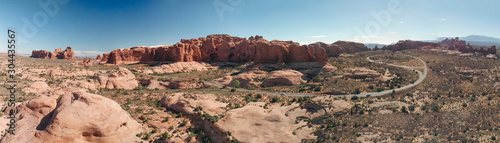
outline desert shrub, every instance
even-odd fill
[[[305,88],[301,87],[299,90],[299,92],[302,92],[306,90]]]
[[[142,131],[141,133],[136,134],[137,137],[141,137],[143,135]]]
[[[368,88],[370,89],[374,89],[374,86],[373,85],[369,85]]]
[[[168,132],[165,132],[160,135],[160,139],[165,140],[165,139],[169,139],[172,137],[170,136],[169,136]]]
[[[377,92],[378,92],[384,91],[384,88],[380,87],[381,88],[377,88]]]
[[[183,122],[179,125],[182,127],[186,125],[188,121],[187,120],[183,120]]]
[[[351,100],[358,100],[360,98],[357,96],[353,96],[352,95]]]
[[[279,98],[278,97],[274,97],[270,99],[272,100],[269,102],[274,103],[279,101]]]
[[[149,139],[151,135],[150,133],[145,133],[144,139]]]
[[[441,108],[438,104],[434,103],[429,106],[431,106],[431,110],[435,112],[439,112],[440,108]]]
[[[361,92],[359,88],[355,88],[357,89],[354,89],[353,93],[356,94],[360,94]]]
[[[322,87],[318,86],[314,88],[314,91],[321,91],[322,89]]]
[[[234,83],[234,87],[237,88],[239,88],[241,83],[240,82],[239,80],[236,80],[232,83]]]
[[[402,106],[401,111],[403,113],[409,114],[408,113],[408,112],[406,108],[406,106]]]
[[[257,94],[256,97],[257,99],[261,99],[262,98],[262,94]]]
[[[234,92],[236,91],[236,88],[233,88],[229,91]]]
[[[408,107],[408,110],[411,112],[415,111],[415,105],[412,105]]]

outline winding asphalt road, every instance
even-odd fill
[[[426,78],[427,74],[427,67],[425,62],[419,58],[414,56],[402,54],[393,54],[395,55],[406,56],[411,57],[417,59],[425,65],[421,67],[412,67],[399,65],[391,64],[370,59],[371,56],[367,57],[367,61],[398,67],[404,68],[416,71],[419,75],[419,79],[413,83],[399,88],[377,92],[367,93],[357,94],[335,95],[333,96],[348,97],[356,96],[361,97],[366,97],[367,95],[374,96],[380,96],[392,93],[394,89],[396,92],[410,88],[419,84]],[[306,96],[313,96],[316,94],[306,94],[284,93],[280,93],[264,91],[251,90],[239,88],[236,88],[236,91],[247,92],[252,92],[256,93],[272,95],[276,95],[293,96],[299,97]],[[213,81],[204,81],[204,83],[222,88],[225,86],[221,84]],[[173,79],[182,79],[180,78],[169,77],[163,76],[158,76],[156,77],[161,77]],[[421,71],[414,69],[416,68],[424,68],[424,72],[422,73]],[[228,86],[227,88],[233,88]],[[154,75],[150,75],[148,76],[152,76]]]

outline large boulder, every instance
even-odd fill
[[[127,112],[121,109],[120,105],[112,100],[102,96],[83,92],[77,92],[63,95],[61,99],[57,102],[57,96],[48,97],[43,96],[24,102],[17,106],[16,127],[15,135],[11,134],[7,134],[2,138],[1,142],[109,142],[138,142],[141,140],[134,135],[142,131],[140,124],[133,120]]]
[[[112,70],[107,72],[103,74],[97,73],[94,76],[95,79],[97,79],[97,83],[101,88],[116,89],[133,89],[137,87],[138,86],[138,82],[135,78],[135,76],[132,72],[125,68],[121,67],[120,67],[115,70]]]
[[[263,82],[258,80],[261,79],[265,77],[268,73],[265,71],[260,70],[257,68],[253,68],[251,69],[250,69],[233,77],[229,83],[228,83],[224,85],[234,86],[234,82],[237,80],[241,84],[238,86],[242,87],[246,87],[250,85],[254,86],[258,86]],[[224,78],[223,76],[222,80]]]
[[[177,112],[180,112],[187,115],[187,114],[191,114],[195,112],[195,108],[200,106],[203,111],[212,115],[216,114],[220,114],[224,111],[227,104],[228,103],[224,103],[214,100],[218,97],[212,94],[200,94],[178,93],[173,93],[175,94],[171,94],[167,95],[161,99],[160,104],[164,107],[171,109]]]
[[[297,85],[308,82],[305,80],[307,79],[303,74],[298,71],[289,69],[285,69],[283,70],[279,70],[269,73],[265,80],[263,81],[262,85],[266,86],[285,85]]]

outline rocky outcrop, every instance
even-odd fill
[[[7,134],[2,138],[1,142],[109,142],[141,142],[135,135],[142,131],[140,124],[133,120],[127,112],[121,109],[120,105],[114,101],[105,97],[98,95],[82,92],[64,94],[59,101],[57,96],[48,97],[44,95],[25,102],[16,107],[17,111],[17,118],[15,135]]]
[[[164,89],[168,88],[173,89],[189,89],[200,88],[204,86],[204,84],[200,82],[192,81],[160,81],[153,79],[142,79],[138,81],[140,81],[141,85],[149,89]]]
[[[400,40],[402,41],[398,41],[395,45],[391,45],[385,46],[381,49],[386,50],[388,50],[397,51],[409,49],[415,49],[426,46],[429,46],[436,47],[440,45],[438,43],[428,42],[417,41],[405,40]]]
[[[118,49],[111,52],[103,54],[101,61],[104,63],[116,64],[127,63],[155,63],[168,61],[183,62],[189,62],[196,61],[200,62],[219,61],[239,62],[254,61],[258,63],[282,63],[305,62],[315,62],[323,64],[326,63],[328,55],[339,55],[342,51],[354,52],[368,49],[363,44],[350,42],[340,41],[333,44],[321,44],[301,45],[298,43],[290,41],[278,41],[280,40],[267,41],[261,36],[250,37],[249,39],[225,35],[211,35],[195,39],[182,39],[178,44],[153,47],[133,47],[129,49]]]
[[[165,64],[158,66],[153,67],[150,69],[141,70],[137,70],[135,71],[148,74],[155,73],[160,73],[158,74],[169,73],[187,72],[196,71],[206,71],[214,68],[216,68],[208,64],[199,62],[176,62],[174,63]]]
[[[242,87],[253,86],[261,86],[259,85],[263,82],[259,79],[263,79],[268,73],[265,71],[260,70],[257,68],[251,68],[253,69],[249,69],[249,70],[235,76],[236,77],[231,78],[232,80],[226,85],[233,87],[236,80],[237,81],[241,84],[238,86]]]
[[[101,55],[97,55],[96,60],[96,61],[100,61],[101,59]]]
[[[200,94],[178,93],[173,93],[175,94],[168,95],[162,98],[160,102],[162,106],[174,111],[182,113],[189,116],[193,122],[195,124],[203,129],[208,136],[212,142],[228,142],[227,134],[224,134],[222,129],[212,123],[212,122],[202,118],[202,115],[196,113],[205,113],[211,116],[216,116],[224,113],[227,104],[216,100],[217,96],[210,94]]]
[[[103,74],[96,73],[93,78],[97,79],[97,83],[101,88],[116,89],[133,89],[137,87],[138,86],[138,82],[135,78],[135,76],[132,72],[125,68],[121,67],[120,67],[116,69],[118,70],[111,70]]]
[[[266,86],[285,85],[298,85],[302,83],[306,83],[308,81],[304,80],[307,79],[303,74],[298,71],[287,69],[283,70],[279,70],[269,73],[265,80],[263,81],[262,85]]]
[[[74,52],[71,47],[67,47],[64,51],[60,48],[57,48],[54,52],[50,52],[45,50],[41,50],[37,51],[38,50],[33,50],[32,53],[31,57],[35,58],[52,59],[68,59],[73,60],[71,59],[76,59],[74,55]]]
[[[345,41],[338,41],[334,43],[331,45],[335,45],[341,48],[342,50],[342,52],[351,53],[353,53],[363,51],[369,50],[364,44],[360,43]]]
[[[496,55],[496,46],[492,46],[486,49],[485,48],[472,46],[470,44],[466,44],[466,41],[462,40],[461,39],[460,41],[458,37],[450,39],[447,38],[438,43],[428,42],[416,41],[406,40],[402,40],[397,43],[394,45],[390,45],[383,48],[381,49],[385,50],[400,51],[400,50],[413,49],[443,49],[454,50],[459,51],[465,53],[472,53],[491,54]]]
[[[92,66],[93,64],[90,58],[86,57],[86,58],[82,60],[82,61],[78,63],[79,66],[88,67]]]

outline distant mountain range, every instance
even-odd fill
[[[463,37],[459,37],[460,40],[464,40],[468,43],[475,46],[483,46],[487,47],[495,45],[496,46],[500,46],[500,38],[496,38],[487,36],[477,35],[468,35],[470,36]],[[447,38],[451,39],[456,37],[439,37],[435,40],[417,40],[415,41],[432,42],[440,42],[445,39]],[[371,43],[364,43],[365,45],[366,46],[371,49],[375,47],[375,45],[377,45],[379,49],[387,44]],[[393,45],[396,43],[392,43],[389,45]]]

